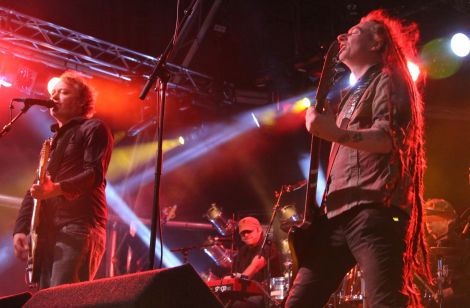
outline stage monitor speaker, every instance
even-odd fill
[[[1,297],[0,298],[0,307],[5,308],[19,308],[23,306],[32,296],[33,295],[29,292],[25,292],[9,296]]]
[[[74,308],[79,307],[111,307],[115,308],[152,307],[167,307],[171,308],[182,307],[222,307],[222,305],[195,271],[189,264],[168,269],[150,271],[102,279],[94,281],[65,285],[38,291],[23,307],[31,308],[58,307]]]

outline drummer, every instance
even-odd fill
[[[458,217],[457,213],[449,202],[443,199],[430,199],[425,202],[425,221],[427,236],[427,243],[430,255],[431,266],[436,272],[438,259],[442,260],[445,270],[443,274],[445,279],[442,286],[442,305],[445,307],[470,307],[470,298],[468,291],[470,288],[470,264],[469,255],[470,249],[469,242],[461,238],[458,233],[457,223]],[[436,280],[438,275],[435,272]],[[440,301],[436,297],[435,301]]]
[[[449,202],[443,199],[428,199],[425,203],[425,221],[427,237],[427,242],[428,246],[450,246],[456,239],[455,225],[457,217],[457,213]]]
[[[234,261],[234,272],[232,275],[236,277],[243,277],[260,282],[267,282],[270,277],[274,277],[281,276],[281,265],[278,251],[275,244],[268,242],[265,246],[260,256],[258,254],[264,238],[264,233],[259,221],[253,217],[243,217],[238,224],[238,232],[243,243]],[[245,297],[231,303],[230,307],[264,307],[263,296],[258,295]]]

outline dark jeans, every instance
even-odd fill
[[[403,254],[405,247],[405,237],[408,220],[406,213],[396,208],[389,208],[379,205],[369,205],[367,206],[359,206],[331,219],[324,217],[320,218],[316,225],[308,258],[303,262],[295,279],[287,300],[286,307],[323,307],[328,301],[330,296],[338,287],[346,273],[357,263],[364,275],[366,299],[369,307],[406,307],[408,299],[401,291],[403,286]],[[398,221],[394,221],[393,217],[398,217]]]
[[[51,287],[63,284],[91,280],[94,278],[104,252],[105,242],[105,230],[101,228],[92,228],[74,224],[69,224],[61,228],[54,234],[48,236],[47,243],[47,249],[43,250],[41,266],[40,289]]]

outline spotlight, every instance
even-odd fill
[[[349,77],[349,82],[350,86],[354,86],[356,84],[357,80],[357,79],[353,73],[351,73]]]
[[[460,57],[464,57],[468,55],[470,51],[470,42],[469,37],[462,33],[458,33],[452,36],[450,44],[451,48],[451,49],[455,54],[456,55]]]
[[[296,113],[298,113],[302,112],[312,106],[310,99],[307,97],[305,97],[295,102],[292,108],[292,111]]]
[[[260,124],[255,114],[252,112],[251,115],[255,124],[258,128],[260,128]]]
[[[12,85],[12,83],[7,81],[5,77],[1,76],[3,77],[0,77],[0,87],[11,87]]]
[[[407,66],[413,81],[416,81],[418,78],[420,73],[420,69],[419,66],[414,63],[410,61],[407,61]]]
[[[58,77],[54,77],[50,79],[47,85],[47,89],[49,94],[52,95],[52,91],[56,85],[60,80],[60,78]]]

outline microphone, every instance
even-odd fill
[[[52,108],[55,106],[55,102],[51,100],[36,99],[30,98],[15,98],[11,101],[23,102],[23,103],[28,106],[37,105],[42,106],[48,108]]]

